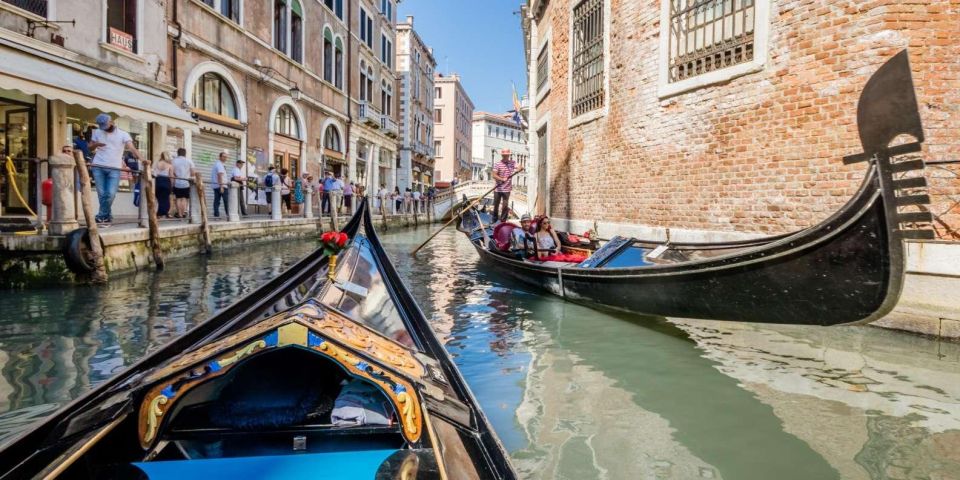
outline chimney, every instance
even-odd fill
[[[414,23],[414,16],[412,15],[408,15],[406,18],[406,23],[410,25],[412,27]]]

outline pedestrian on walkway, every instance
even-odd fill
[[[272,193],[275,188],[279,188],[280,180],[278,175],[277,175],[275,166],[270,165],[267,173],[263,180],[264,184],[264,189],[266,196],[266,202],[268,205],[272,205]]]
[[[414,213],[420,213],[420,202],[422,197],[421,192],[417,189],[412,191],[413,209]]]
[[[291,194],[292,182],[288,175],[289,171],[285,168],[281,168],[280,172],[279,183],[282,205],[285,209],[284,214],[289,214],[291,211]]]
[[[228,211],[228,199],[226,193],[228,179],[225,164],[228,158],[228,153],[224,150],[219,154],[218,158],[215,162],[211,171],[211,184],[214,195],[214,202],[213,206],[214,218],[220,218],[219,210],[222,201],[224,207],[225,213]]]
[[[177,152],[177,156],[173,159],[172,166],[173,175],[175,178],[173,182],[173,191],[176,203],[177,212],[173,218],[187,218],[188,214],[190,193],[190,179],[194,178],[195,168],[193,161],[186,157],[186,148],[178,148]]]
[[[496,163],[493,169],[493,177],[495,181],[495,186],[493,212],[494,219],[504,223],[507,219],[510,210],[509,199],[512,188],[512,180],[511,176],[518,171],[510,150],[505,149],[500,152],[502,157],[500,161]],[[502,210],[500,207],[502,201]]]
[[[172,170],[172,165],[167,160],[165,152],[161,154],[156,166],[153,169],[155,180],[155,194],[157,201],[157,213],[158,217],[170,218],[170,201],[172,186],[171,178]]]
[[[327,171],[322,183],[323,189],[322,212],[325,214],[331,214],[331,206],[332,202],[331,195],[336,185],[336,180],[333,176],[333,171]]]
[[[344,201],[344,205],[348,214],[352,213],[353,205],[353,201],[355,190],[355,186],[353,182],[344,182],[343,193]]]
[[[95,218],[96,222],[108,226],[112,221],[112,206],[119,184],[121,170],[127,170],[123,160],[124,151],[129,151],[138,160],[142,159],[130,135],[116,126],[109,114],[101,113],[96,118],[96,122],[99,128],[92,133],[90,147],[94,155],[92,163],[92,172],[98,195],[99,203],[99,211]]]
[[[241,159],[238,159],[231,173],[231,181],[238,183],[238,207],[240,215],[247,217],[245,192],[246,176],[243,172],[245,161]]]
[[[298,212],[302,212],[305,211],[303,207],[305,200],[305,185],[302,177],[294,178],[293,189],[293,200],[298,206]]]
[[[399,186],[395,186],[395,189],[392,195],[394,202],[394,213],[398,214],[402,212],[402,202],[403,198],[399,190]]]

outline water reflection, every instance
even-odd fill
[[[448,347],[497,430],[512,453],[517,467],[526,478],[649,478],[808,479],[953,478],[960,469],[958,454],[960,399],[960,345],[940,345],[927,339],[871,328],[809,328],[694,322],[668,323],[661,320],[603,314],[547,296],[481,269],[471,246],[453,231],[444,233],[415,259],[405,254],[427,235],[422,232],[394,235],[386,242],[398,267],[438,329],[448,335]]]
[[[271,278],[314,248],[310,242],[287,242],[280,249],[275,245],[258,246],[239,251],[218,252],[209,258],[196,258],[168,262],[167,269],[160,273],[147,272],[113,277],[107,287],[79,287],[59,290],[0,291],[0,411],[0,442],[30,423],[83,393],[143,356],[150,350],[174,338]]]

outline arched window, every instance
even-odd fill
[[[364,101],[367,99],[367,87],[366,64],[362,59],[360,62],[359,86],[360,90],[359,100]]]
[[[192,102],[192,109],[232,119],[238,119],[237,112],[237,107],[235,97],[229,85],[224,78],[217,74],[212,72],[207,72],[202,75],[193,89]]]
[[[392,89],[392,85],[388,85],[386,81],[382,79],[381,86],[381,102],[382,110],[385,115],[392,115],[392,106],[393,100]]]
[[[341,142],[340,135],[338,131],[333,125],[329,125],[326,130],[324,136],[324,148],[335,151],[341,152]]]
[[[366,99],[369,103],[373,101],[374,77],[373,68],[368,65],[367,68],[367,73],[366,77],[367,85],[367,95]]]
[[[298,122],[293,109],[288,105],[282,105],[278,110],[274,122],[274,132],[286,136],[294,138],[300,138],[300,130]]]
[[[297,0],[274,0],[274,48],[286,54],[294,60],[302,63],[303,57],[303,12],[301,3]]]
[[[338,37],[335,41],[335,81],[334,83],[336,87],[342,89],[343,87],[343,41]]]

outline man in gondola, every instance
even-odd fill
[[[503,222],[507,220],[510,211],[509,200],[510,194],[512,190],[512,176],[518,171],[515,163],[510,150],[505,149],[501,151],[502,159],[494,165],[492,176],[496,183],[494,195],[494,202],[493,211],[494,219]],[[502,201],[502,210],[500,207]]]
[[[529,214],[525,214],[520,218],[521,228],[514,228],[511,233],[511,251],[521,259],[529,257],[536,254],[535,249],[536,242],[530,233],[531,222],[531,218]]]

